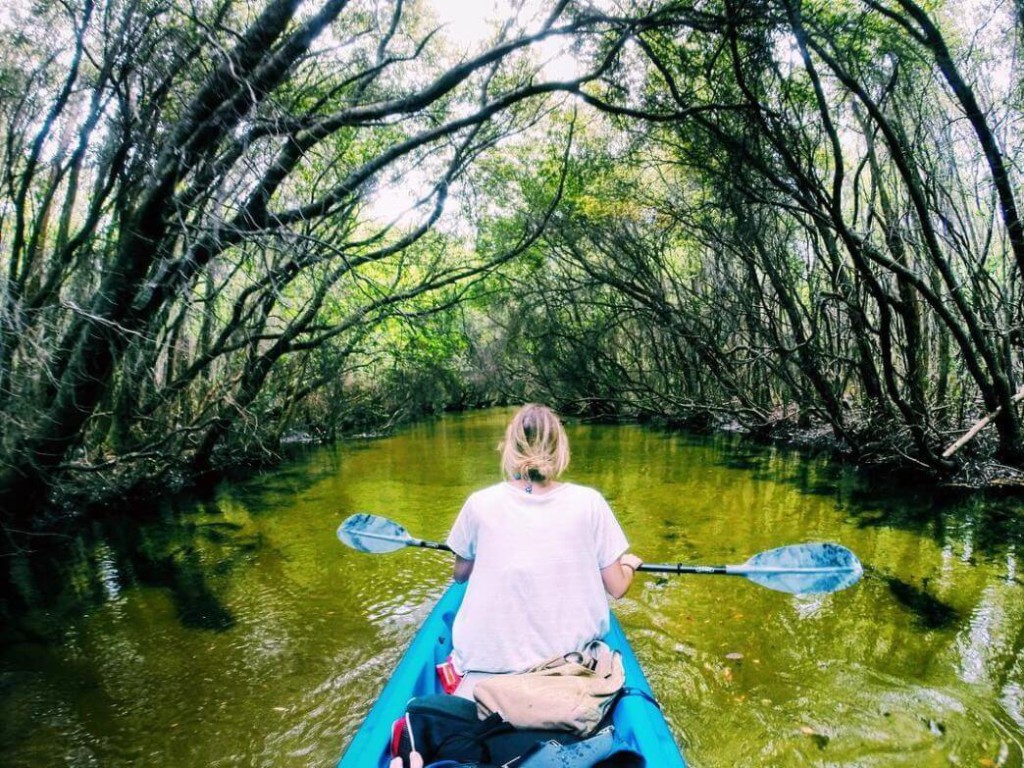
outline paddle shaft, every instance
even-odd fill
[[[645,564],[638,566],[637,571],[652,573],[732,575],[745,576],[758,573],[794,573],[807,574],[836,572],[836,568],[810,568],[802,567],[786,568],[782,567],[762,568],[755,566],[702,565],[668,564]],[[446,544],[417,538],[410,536],[402,542],[407,546],[451,552],[451,548]],[[366,532],[358,534],[363,537],[389,541],[394,541],[393,537]]]
[[[738,575],[727,566],[718,565],[700,566],[685,565],[681,563],[673,564],[648,564],[644,563],[637,570],[646,572],[657,573],[682,574],[713,574]]]
[[[441,551],[452,552],[451,548],[445,544],[416,538],[411,536],[403,538],[397,539],[393,536],[376,534],[371,532],[362,531],[358,533],[358,537],[393,542],[399,542],[405,546],[431,549]]]
[[[643,564],[636,570],[657,573],[684,574],[709,574],[747,576],[757,574],[783,574],[787,573],[806,574],[827,574],[845,571],[853,571],[853,568],[842,568],[832,567],[822,568],[795,566],[791,567],[779,566],[763,567],[755,566],[711,565],[705,566],[680,564]]]
[[[665,573],[691,573],[722,574],[733,573],[728,566],[689,566],[682,564],[642,564],[637,570],[646,572]],[[411,536],[401,540],[406,546],[431,549],[439,551],[452,552],[451,548],[445,544],[417,538]],[[369,532],[359,532],[359,537],[388,541],[395,541],[394,536],[380,535]]]

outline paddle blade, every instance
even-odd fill
[[[375,554],[392,552],[403,548],[414,542],[412,538],[402,526],[392,520],[368,513],[357,513],[344,520],[337,530],[337,536],[342,543],[358,551]]]
[[[861,578],[863,571],[862,565],[853,552],[843,546],[832,543],[807,543],[782,547],[762,552],[752,557],[742,566],[736,569],[737,573],[767,588],[793,594],[827,593],[844,589],[853,585]]]

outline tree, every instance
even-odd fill
[[[943,473],[954,469],[942,452],[972,413],[998,417],[996,451],[1005,461],[1019,465],[1024,444],[1015,398],[1023,370],[1017,335],[1021,307],[1015,187],[1007,157],[1013,156],[1012,114],[999,102],[982,105],[978,81],[989,69],[970,40],[958,41],[952,25],[942,32],[937,17],[908,1],[823,3],[782,0],[740,4],[723,0],[712,4],[663,4],[659,23],[639,31],[628,54],[638,77],[581,96],[607,118],[610,133],[634,137],[629,151],[607,156],[633,169],[609,195],[643,200],[647,213],[625,215],[608,203],[600,219],[571,212],[572,224],[549,236],[553,253],[620,296],[619,323],[625,311],[644,329],[655,323],[667,331],[662,337],[635,332],[630,343],[652,345],[610,378],[623,384],[609,399],[628,402],[654,360],[674,360],[681,343],[701,371],[700,381],[655,386],[666,406],[672,400],[689,412],[724,413],[755,429],[769,427],[794,404],[804,416],[823,419],[842,443],[864,458],[909,460]],[[576,295],[576,313],[602,318],[610,301],[596,290],[591,301]],[[951,392],[962,405],[951,409]]]
[[[410,12],[404,2],[270,0],[255,7],[238,1],[81,0],[77,3],[40,5],[16,20],[23,31],[10,44],[27,75],[5,72],[2,248],[5,262],[0,299],[0,411],[4,415],[0,491],[6,509],[28,509],[27,499],[44,499],[60,480],[107,469],[150,478],[174,468],[189,474],[209,471],[229,435],[253,430],[254,406],[275,387],[287,394],[275,405],[278,416],[311,390],[293,380],[280,389],[285,368],[304,371],[303,358],[329,357],[338,376],[370,327],[407,302],[483,273],[516,251],[459,263],[416,248],[443,213],[448,195],[478,157],[537,116],[535,101],[553,93],[575,91],[612,66],[630,25],[561,5],[532,31],[509,26],[487,50],[458,62],[445,62],[428,20]],[[596,50],[594,69],[569,82],[544,81],[529,56],[532,43],[571,33],[591,39]],[[414,171],[432,179],[410,222],[375,223],[367,209],[372,193],[389,178]]]

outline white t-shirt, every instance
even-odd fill
[[[616,561],[629,548],[625,535],[605,499],[594,489],[565,482],[545,494],[528,494],[506,482],[473,493],[466,501],[446,542],[459,557],[475,561],[464,599],[453,625],[453,661],[460,672],[521,672],[553,656],[568,653],[605,634],[609,627],[609,603],[599,571]]]

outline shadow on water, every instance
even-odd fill
[[[27,641],[43,643],[58,643],[69,619],[87,613],[117,598],[128,587],[146,587],[167,590],[179,622],[187,628],[218,632],[234,626],[235,618],[219,597],[213,582],[253,556],[265,544],[259,535],[246,534],[240,524],[208,518],[220,512],[211,506],[201,518],[188,519],[170,504],[156,519],[139,520],[127,517],[96,522],[64,540],[51,541],[8,557],[0,582],[5,582],[0,607],[4,630],[0,632],[0,643]]]
[[[978,557],[992,558],[1024,546],[1024,500],[1011,498],[992,498],[980,494],[970,497],[952,497],[939,491],[933,492],[926,488],[904,488],[888,486],[869,487],[859,486],[848,490],[839,502],[857,525],[863,528],[890,528],[903,530],[931,538],[941,546],[969,542],[971,554],[968,559],[971,563]]]
[[[315,466],[305,473],[295,466],[283,464],[272,473],[259,475],[233,486],[233,495],[250,513],[255,514],[275,511],[316,484],[317,481],[329,474],[326,470],[318,471]]]
[[[327,478],[335,476],[339,470],[339,465],[335,452],[315,443],[291,445],[285,454],[281,463],[272,465],[267,471],[240,470],[225,477],[232,490],[232,496],[252,514],[276,511]],[[344,446],[344,452],[349,455],[373,448],[374,439],[351,439],[339,444]],[[208,489],[210,500],[216,496],[217,486]]]
[[[0,620],[0,644],[25,640],[44,643],[59,642],[67,619],[84,614],[114,599],[124,588],[138,586],[167,590],[181,626],[218,633],[235,625],[235,618],[219,597],[214,583],[266,545],[261,536],[245,533],[243,524],[223,519],[225,513],[218,505],[218,486],[212,485],[188,494],[162,499],[154,505],[139,504],[109,513],[98,519],[77,521],[67,535],[29,539],[0,559]],[[273,511],[339,470],[333,453],[314,446],[292,446],[291,460],[266,473],[249,471],[225,478],[234,490],[234,500],[250,514]],[[350,452],[363,447],[363,442],[345,448]]]
[[[960,493],[921,476],[855,466],[830,455],[816,456],[814,451],[755,444],[740,437],[728,436],[714,441],[722,450],[718,465],[749,474],[752,478],[790,484],[804,495],[830,497],[862,528],[894,528],[932,539],[941,545],[969,540],[976,556],[994,556],[1024,545],[1024,495],[1017,493],[978,492]]]
[[[767,457],[749,453],[738,453],[734,455],[729,455],[725,457],[719,462],[721,466],[731,469],[754,473],[763,472],[767,461]]]
[[[234,616],[220,601],[208,581],[205,567],[199,552],[194,546],[187,545],[169,554],[161,554],[151,558],[132,558],[131,567],[140,585],[167,589],[174,605],[178,619],[182,625],[189,628],[216,631],[226,630],[235,624]],[[233,565],[232,560],[221,560],[214,565],[217,572]],[[217,538],[224,542],[224,534],[218,533]]]
[[[929,578],[923,579],[920,587],[896,577],[886,575],[875,572],[873,575],[884,582],[893,596],[900,605],[911,612],[917,625],[925,630],[945,630],[957,627],[963,618],[955,608],[932,595],[927,591]]]

